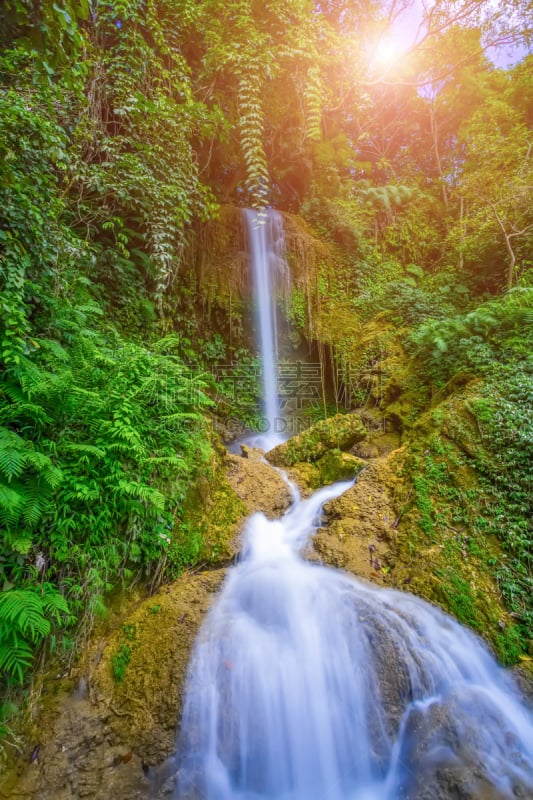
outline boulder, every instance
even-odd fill
[[[269,464],[262,462],[256,457],[259,452],[262,458],[263,452],[248,448],[243,456],[227,455],[227,480],[235,494],[244,505],[247,514],[251,514],[257,511],[261,511],[271,519],[278,518],[287,510],[291,503],[291,496],[289,488],[277,470],[273,469]]]
[[[268,452],[267,457],[272,464],[283,467],[291,466],[299,462],[316,462],[330,450],[348,450],[367,436],[367,431],[360,417],[355,414],[338,414],[330,418],[321,421],[284,443],[279,445]]]
[[[400,800],[510,800],[533,797],[533,775],[514,733],[508,727],[503,717],[483,691],[473,686],[459,686],[428,705],[412,706],[405,718],[398,762],[402,766],[395,795]]]

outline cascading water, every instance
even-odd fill
[[[257,320],[258,340],[262,362],[263,413],[265,424],[263,434],[254,438],[250,443],[267,450],[283,440],[278,429],[281,419],[276,362],[277,345],[276,338],[276,308],[275,301],[276,277],[288,271],[284,258],[283,218],[279,212],[272,210],[257,211],[245,210],[250,250],[250,260],[257,307],[256,316]]]
[[[293,505],[281,520],[271,521],[258,512],[246,524],[241,562],[230,571],[219,598],[201,629],[190,667],[179,748],[175,796],[181,800],[404,800],[533,797],[533,722],[510,679],[476,637],[440,611],[412,595],[373,587],[338,571],[305,561],[300,555],[326,502],[348,489],[349,482],[322,489],[303,501],[292,484]],[[276,371],[276,347],[273,278],[282,265],[282,217],[275,212],[247,212],[247,221],[258,313],[259,342],[263,363],[264,414],[269,425],[266,434],[248,441],[267,450],[280,440],[275,423],[280,417]]]
[[[437,609],[410,594],[376,588],[335,570],[305,561],[300,555],[325,502],[343,493],[350,484],[337,483],[302,501],[293,487],[294,504],[281,520],[271,521],[259,512],[250,518],[244,533],[242,560],[229,573],[219,599],[202,628],[191,663],[182,727],[176,797],[182,800],[384,800],[435,798],[533,798],[533,722],[508,675],[499,667],[479,639]]]

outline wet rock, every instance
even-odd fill
[[[227,455],[227,473],[228,481],[238,498],[244,503],[247,513],[251,514],[260,510],[270,518],[279,518],[291,503],[291,496],[288,488],[281,476],[272,466],[257,459],[263,457],[263,452],[249,447],[247,457],[232,455]]]
[[[241,444],[241,451],[242,457],[250,460],[256,462],[261,461],[264,457],[264,452],[261,448],[257,448],[251,447],[245,444]]]
[[[345,480],[349,480],[355,477],[360,471],[366,467],[366,462],[362,459],[348,453],[345,453],[338,449],[329,450],[329,451],[316,462],[316,465],[319,470],[321,485],[327,485],[337,481]]]
[[[345,569],[357,575],[379,583],[388,582],[390,569],[393,564],[391,544],[396,536],[396,521],[406,488],[397,473],[405,455],[401,449],[385,457],[369,462],[367,468],[360,473],[354,486],[340,497],[327,504],[324,510],[327,525],[317,531],[314,540],[315,549],[324,562],[332,566]]]
[[[528,703],[529,707],[533,710],[533,665],[530,659],[525,659],[522,664],[520,664],[511,669],[512,675]]]
[[[355,477],[366,465],[365,461],[351,454],[336,449],[329,451],[315,463],[303,462],[298,463],[287,469],[291,479],[295,481],[304,496],[319,488],[341,480],[349,480]]]
[[[372,434],[368,439],[358,443],[351,449],[351,453],[361,458],[368,459],[377,458],[386,455],[399,447],[401,438],[398,432],[392,431],[387,433]]]
[[[320,487],[321,483],[320,471],[316,465],[308,462],[300,462],[287,469],[287,473],[291,479],[296,483],[301,494],[305,497],[311,494],[316,488]]]
[[[379,450],[375,443],[368,441],[364,441],[355,445],[352,449],[352,453],[356,456],[366,460],[376,458],[380,456]]]
[[[532,765],[527,763],[514,734],[506,725],[503,717],[482,691],[473,687],[462,686],[426,706],[413,706],[407,714],[399,756],[403,771],[401,783],[397,790],[398,800],[510,800],[533,797],[533,778]]]
[[[359,415],[355,414],[338,414],[328,419],[323,420],[284,443],[274,448],[267,453],[268,461],[277,466],[291,466],[299,462],[314,462],[321,458],[329,450],[335,449],[346,450],[367,437],[367,431]]]

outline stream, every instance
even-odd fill
[[[480,640],[438,609],[407,593],[376,588],[339,571],[304,560],[300,555],[319,520],[323,504],[344,492],[352,484],[344,482],[325,487],[303,501],[292,485],[294,503],[282,519],[270,521],[261,513],[253,514],[245,527],[241,562],[230,571],[220,596],[203,625],[191,663],[180,741],[176,798],[215,800],[388,800],[421,796],[418,790],[445,770],[477,771],[477,779],[496,792],[486,797],[533,797],[533,722],[509,676],[501,669]]]

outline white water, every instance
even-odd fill
[[[247,443],[268,450],[285,439],[279,431],[282,418],[279,397],[276,362],[277,358],[276,325],[276,277],[288,271],[284,258],[283,220],[279,212],[272,210],[256,211],[247,209],[244,213],[246,217],[250,249],[250,258],[257,309],[256,315],[259,347],[262,360],[262,386],[264,429],[261,435],[254,438]]]
[[[461,767],[462,747],[468,747],[478,775],[492,788],[487,795],[454,793],[452,797],[513,797],[512,786],[521,785],[524,797],[533,797],[533,721],[512,683],[478,639],[440,611],[414,596],[371,586],[338,571],[307,562],[299,554],[311,534],[324,502],[345,492],[350,483],[340,483],[320,490],[307,500],[300,500],[293,486],[294,504],[281,521],[270,521],[259,512],[251,517],[245,529],[242,561],[230,571],[219,598],[202,627],[191,663],[182,727],[176,797],[182,800],[386,800],[446,795],[417,794],[430,788],[439,768],[450,771]]]

